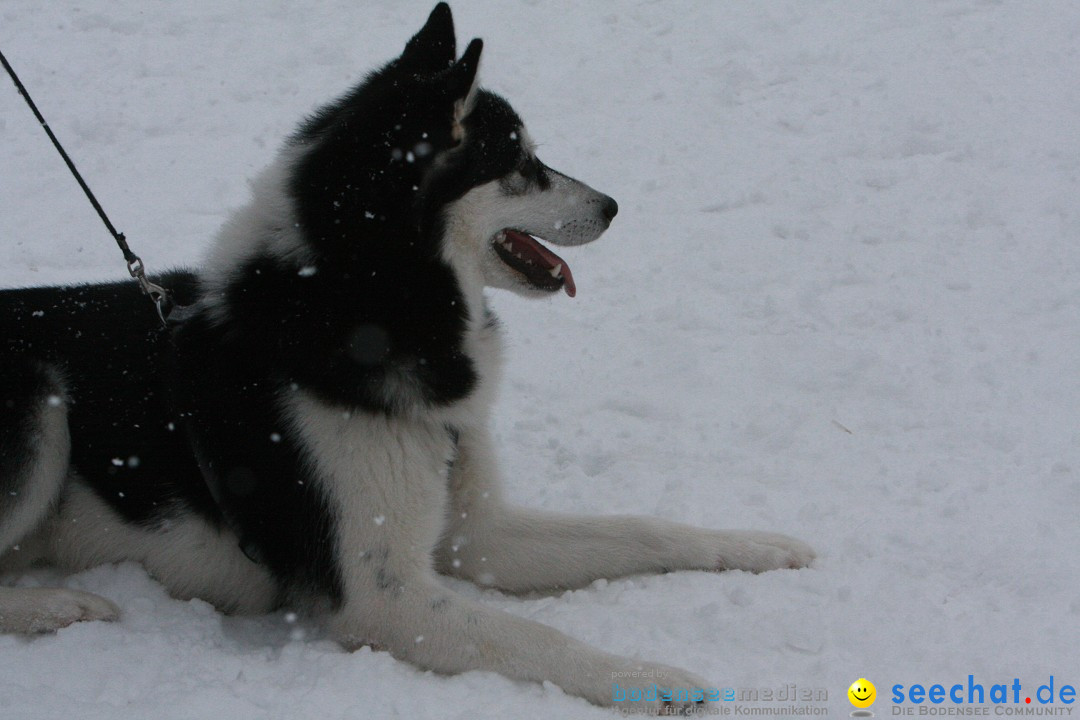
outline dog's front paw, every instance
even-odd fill
[[[777,569],[796,569],[808,566],[815,557],[814,551],[807,544],[783,534],[755,531],[733,531],[719,534],[720,546],[717,556],[716,570],[731,570],[735,569],[759,572]]]
[[[28,598],[33,604],[26,608],[26,632],[37,633],[55,631],[81,621],[112,621],[118,619],[120,612],[116,605],[104,598],[90,593],[77,590],[54,588],[27,589]]]

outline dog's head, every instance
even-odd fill
[[[502,97],[477,87],[476,78],[483,42],[474,38],[459,59],[450,8],[441,2],[398,58],[370,76],[351,93],[312,117],[292,140],[301,151],[291,189],[307,238],[324,252],[340,255],[434,252],[468,282],[509,289],[524,295],[543,296],[564,289],[571,297],[577,292],[568,264],[542,243],[569,246],[591,242],[606,230],[617,211],[615,200],[543,164],[519,116]]]

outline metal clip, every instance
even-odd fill
[[[167,319],[172,306],[168,291],[162,287],[152,282],[146,277],[143,262],[137,255],[127,264],[130,275],[137,281],[143,293],[149,296],[153,302],[163,326],[167,326]]]

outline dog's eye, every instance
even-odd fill
[[[520,174],[524,177],[529,184],[538,186],[541,189],[545,189],[549,186],[550,182],[546,166],[535,157],[530,155],[525,157],[519,169]]]
[[[520,161],[515,172],[511,172],[500,181],[504,192],[509,195],[518,195],[526,193],[533,188],[546,189],[550,183],[545,166],[534,156],[524,155]]]

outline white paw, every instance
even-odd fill
[[[720,533],[721,548],[718,553],[716,570],[730,570],[735,569],[759,572],[777,569],[796,569],[808,566],[815,557],[814,551],[803,542],[782,534],[756,531],[732,531]]]
[[[80,621],[92,621],[97,620],[112,621],[119,618],[119,608],[109,600],[93,594],[77,590],[53,588],[35,588],[23,590],[28,594],[22,598],[25,602],[26,632],[35,633],[55,631]]]

